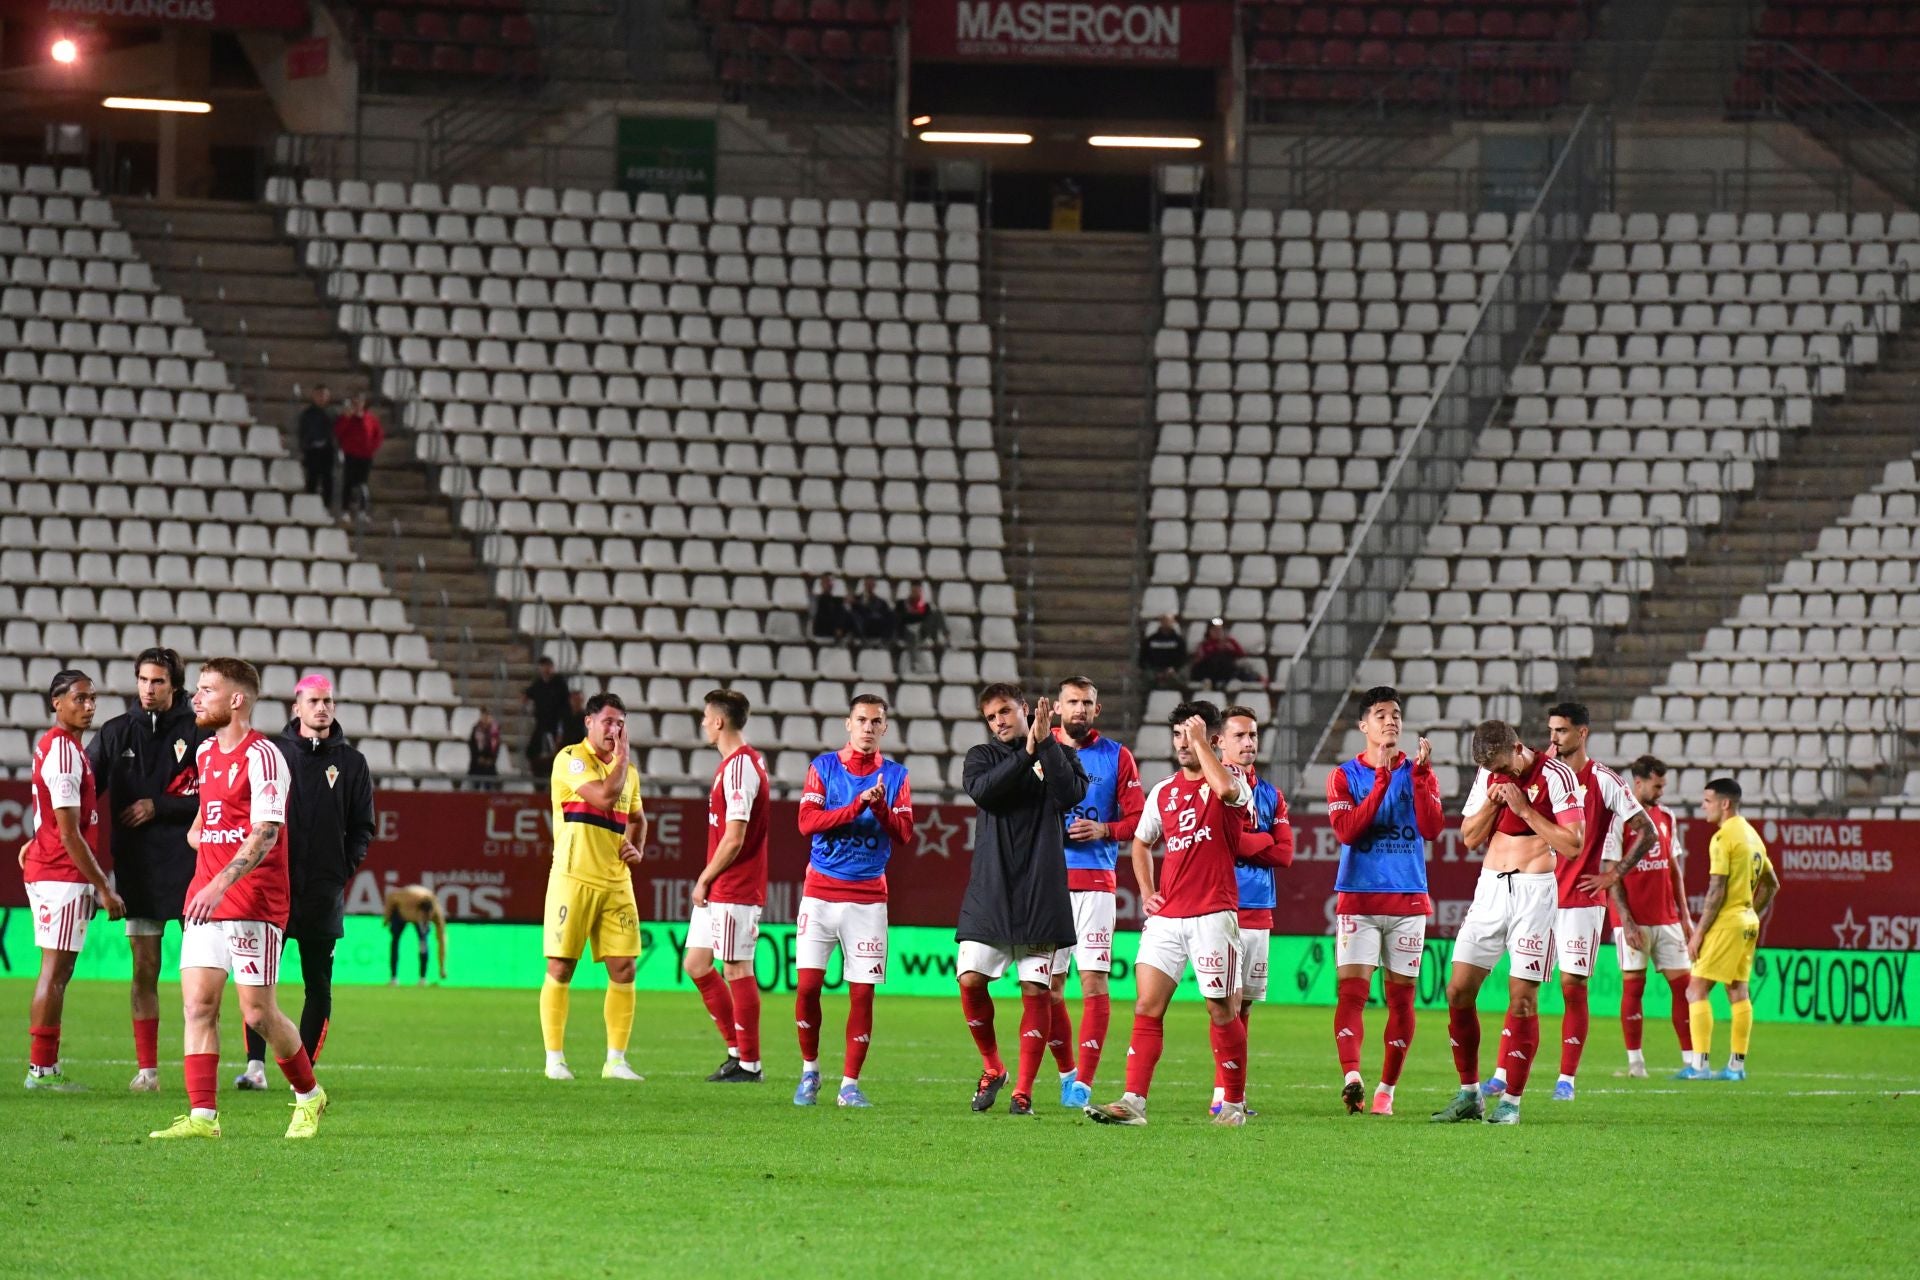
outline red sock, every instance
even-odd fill
[[[1679,1046],[1684,1054],[1693,1052],[1689,1011],[1687,996],[1688,977],[1668,978],[1672,998],[1671,1015],[1678,1037]]]
[[[30,1027],[30,1065],[42,1068],[51,1068],[58,1065],[61,1029],[58,1025],[49,1027],[41,1026]]]
[[[825,971],[818,969],[800,969],[798,973],[798,989],[796,999],[796,1025],[800,1050],[803,1061],[814,1062],[818,1061],[822,1018],[821,992],[824,984]]]
[[[1104,994],[1084,996],[1082,1017],[1079,1032],[1079,1054],[1077,1068],[1077,1081],[1090,1087],[1095,1076],[1110,1023],[1110,995]]]
[[[695,984],[710,1016],[729,1048],[735,1047],[734,1013],[726,982],[717,971],[711,970],[695,980]]]
[[[1056,993],[1051,997],[1051,1012],[1047,1042],[1058,1071],[1064,1073],[1075,1070],[1074,1044],[1074,1029],[1064,996]]]
[[[157,1017],[149,1019],[132,1019],[137,1067],[142,1070],[157,1069],[157,1047],[159,1020]]]
[[[1478,1055],[1481,1039],[1481,1029],[1476,1007],[1449,1007],[1449,1036],[1459,1080],[1462,1085],[1477,1085],[1481,1078],[1478,1065]]]
[[[1507,1070],[1508,1094],[1517,1098],[1522,1096],[1534,1059],[1537,1055],[1540,1038],[1539,1019],[1537,1015],[1519,1016],[1509,1012],[1503,1027],[1499,1065]]]
[[[756,979],[751,973],[738,979],[728,981],[726,985],[731,997],[734,1018],[735,1040],[742,1063],[760,1062],[760,1045],[759,1030],[761,1001]]]
[[[1014,1086],[1015,1095],[1031,1098],[1033,1085],[1045,1053],[1048,1033],[1052,1020],[1052,1001],[1050,992],[1031,993],[1022,989],[1022,1013],[1017,1074]]]
[[[191,1108],[212,1111],[217,1108],[218,1053],[190,1053],[183,1056],[183,1077]]]
[[[1214,1088],[1224,1091],[1227,1085],[1226,1075],[1217,1058],[1214,1082]],[[1250,1019],[1250,1004],[1243,1002],[1236,1018],[1244,1030],[1249,1027]]]
[[[1351,978],[1338,980],[1336,1010],[1334,1023],[1338,1056],[1343,1073],[1359,1071],[1364,1034],[1363,1015],[1370,983],[1366,979]]]
[[[1576,1076],[1589,1032],[1589,1002],[1587,986],[1583,983],[1576,986],[1563,988],[1564,1008],[1560,1065],[1560,1075]]]
[[[1389,982],[1383,983],[1387,1009],[1384,1039],[1385,1044],[1380,1084],[1396,1085],[1409,1050],[1416,1026],[1415,987],[1412,983]]]
[[[874,1003],[875,989],[872,984],[849,984],[850,1008],[846,1030],[845,1077],[857,1081],[860,1077],[871,1041],[874,1018]]]
[[[1644,995],[1646,987],[1646,976],[1644,971],[1628,971],[1623,973],[1623,984],[1621,1006],[1621,1017],[1623,1037],[1626,1049],[1633,1051],[1641,1050],[1643,1042],[1644,1020]]]
[[[1245,1103],[1246,1057],[1248,1026],[1235,1017],[1224,1023],[1210,1023],[1210,1041],[1216,1065],[1217,1078],[1221,1080],[1225,1091],[1224,1100],[1229,1103]]]
[[[294,1056],[287,1058],[276,1058],[276,1064],[295,1092],[311,1092],[316,1086],[312,1062],[306,1050],[303,1046]]]
[[[1136,1014],[1134,1018],[1126,1067],[1126,1092],[1145,1099],[1164,1046],[1163,1018]]]
[[[996,1075],[1006,1075],[1006,1067],[998,1052],[994,1026],[994,1007],[991,995],[986,986],[974,987],[962,985],[960,989],[964,1015],[981,1057],[984,1071]]]

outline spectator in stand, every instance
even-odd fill
[[[568,707],[558,742],[559,749],[563,749],[584,740],[586,736],[586,716],[584,695],[576,690],[568,693]]]
[[[480,708],[478,717],[467,738],[469,761],[466,772],[468,778],[481,780],[498,778],[498,758],[502,738],[500,726],[488,708]],[[476,781],[471,784],[477,790],[496,790],[497,783]]]
[[[1171,687],[1180,684],[1181,672],[1188,660],[1187,645],[1179,629],[1176,614],[1167,613],[1160,616],[1156,628],[1148,632],[1142,641],[1141,652],[1141,666],[1156,687]]]
[[[1220,689],[1231,683],[1264,683],[1259,674],[1245,661],[1246,655],[1243,646],[1226,631],[1223,619],[1216,617],[1211,620],[1203,637],[1195,652],[1191,670],[1194,680]]]
[[[559,741],[570,705],[570,689],[567,679],[557,673],[553,659],[543,655],[537,662],[538,676],[523,692],[523,702],[534,718],[527,749],[529,772],[535,778],[545,777],[559,748]]]
[[[296,431],[304,474],[305,491],[320,496],[331,512],[334,505],[334,486],[337,458],[334,416],[329,412],[330,390],[324,383],[312,387],[309,405],[302,410],[297,420]]]
[[[374,460],[384,441],[384,429],[378,417],[368,406],[364,394],[350,398],[347,411],[334,422],[334,434],[343,458],[342,510],[358,506],[363,513],[370,511],[370,476]]]
[[[862,581],[860,593],[849,600],[849,607],[853,616],[856,632],[864,643],[876,645],[891,645],[895,638],[895,620],[894,611],[889,601],[878,594],[876,581],[870,577]]]
[[[917,583],[905,588],[895,603],[895,632],[909,652],[925,646],[931,648],[937,663],[947,644],[947,627],[943,612],[936,607],[927,596],[923,584]]]
[[[810,621],[810,634],[817,641],[845,641],[853,632],[852,618],[844,602],[834,593],[832,576],[822,575],[818,580]]]

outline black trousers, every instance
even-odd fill
[[[409,924],[417,931],[419,951],[419,977],[423,982],[427,977],[429,957],[428,923],[424,921],[409,921],[402,918],[393,918],[389,923],[391,935],[390,948],[390,979],[397,982],[400,959],[401,940]]]
[[[286,945],[298,940],[305,1001],[298,1021],[301,1040],[310,1058],[317,1062],[328,1031],[333,1003],[332,982],[335,949],[338,940],[331,937],[303,937],[296,939],[290,936],[283,941],[283,956]],[[266,1045],[263,1037],[249,1027],[246,1032],[247,1057],[251,1061],[266,1061]]]
[[[369,483],[372,466],[372,459],[357,459],[348,457],[343,460],[342,497],[342,507],[358,506],[363,511],[370,511],[370,490]]]
[[[302,453],[305,492],[319,494],[330,510],[334,502],[335,452],[331,447],[305,449]]]

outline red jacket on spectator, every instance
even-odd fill
[[[370,410],[360,414],[342,414],[335,421],[334,434],[344,458],[370,461],[375,458],[384,440],[384,430],[377,416]]]

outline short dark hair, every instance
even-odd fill
[[[1169,726],[1177,726],[1196,716],[1200,717],[1205,723],[1209,737],[1219,733],[1223,723],[1221,712],[1215,704],[1206,700],[1194,700],[1180,703],[1175,707],[1168,720]]]
[[[91,677],[87,673],[74,669],[64,669],[55,673],[50,683],[47,699],[49,713],[53,710],[53,705],[57,699],[65,695],[75,685],[82,682],[92,683]]]
[[[1025,705],[1027,701],[1024,691],[1018,684],[1007,682],[997,682],[986,685],[980,692],[977,699],[977,709],[983,711],[989,703],[1003,699],[1009,700],[1018,705]]]
[[[1739,802],[1742,797],[1742,789],[1737,781],[1729,777],[1720,777],[1708,782],[1706,789],[1734,802]]]
[[[260,678],[257,668],[245,660],[230,657],[208,659],[202,665],[203,670],[210,671],[246,692],[250,698],[258,699],[260,691]]]
[[[184,686],[184,664],[178,652],[169,647],[151,647],[140,652],[135,659],[136,676],[140,667],[147,665],[159,665],[167,671],[169,680],[174,690],[178,691]]]
[[[1222,723],[1233,718],[1245,718],[1254,722],[1257,728],[1259,724],[1259,717],[1251,707],[1241,704],[1233,704],[1226,707],[1221,713]]]
[[[1083,675],[1070,675],[1061,679],[1059,683],[1059,689],[1070,688],[1082,689],[1097,696],[1099,688],[1092,679]]]
[[[730,727],[736,730],[743,729],[748,719],[750,707],[749,699],[737,690],[722,688],[709,691],[703,698],[703,706],[719,706],[725,714]]]
[[[853,709],[865,705],[876,706],[884,716],[890,709],[886,699],[880,695],[872,693],[859,693],[852,697],[849,708],[850,714]]]
[[[536,666],[557,666],[552,657],[548,655],[542,654],[536,659]]]
[[[1493,763],[1520,742],[1518,732],[1510,723],[1500,720],[1488,720],[1478,725],[1473,732],[1471,743],[1471,759],[1476,766],[1483,769],[1491,769]]]
[[[1404,703],[1396,688],[1386,685],[1377,685],[1366,690],[1361,694],[1359,702],[1361,717],[1368,715],[1377,704],[1390,701],[1404,710]]]
[[[625,715],[627,710],[622,699],[614,693],[603,691],[588,698],[584,705],[584,714],[590,717],[609,707]]]
[[[1552,705],[1548,711],[1548,718],[1558,717],[1566,720],[1576,727],[1588,727],[1590,723],[1589,711],[1585,704],[1572,701],[1565,701]]]
[[[1630,774],[1636,778],[1643,779],[1658,776],[1664,776],[1668,771],[1667,763],[1648,753],[1637,758],[1628,766]]]

